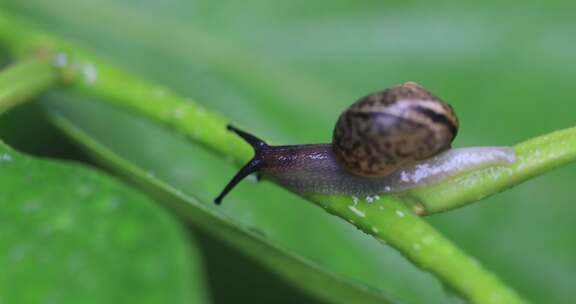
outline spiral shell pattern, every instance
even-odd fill
[[[457,133],[458,127],[458,120],[451,106],[434,96],[420,85],[413,82],[407,82],[383,91],[371,94],[360,99],[349,107],[339,118],[333,133],[333,151],[339,164],[348,169],[351,173],[362,176],[370,176],[375,177],[388,175],[410,163],[431,157],[449,148]]]

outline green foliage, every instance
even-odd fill
[[[193,241],[185,237],[179,224],[142,194],[100,173],[77,164],[35,159],[20,154],[0,142],[0,269],[0,303],[38,303],[43,302],[66,303],[117,303],[126,302],[149,303],[202,303],[206,301],[202,273]]]
[[[455,105],[463,124],[456,146],[509,144],[573,124],[574,104],[564,102],[571,91],[574,69],[567,63],[574,59],[566,24],[573,24],[565,9],[546,6],[533,7],[522,2],[509,6],[487,2],[472,8],[456,1],[445,5],[427,3],[363,5],[329,1],[292,1],[281,4],[264,1],[246,1],[235,3],[189,2],[151,2],[135,6],[100,0],[98,5],[69,0],[7,1],[5,6],[31,16],[35,22],[86,47],[149,80],[159,82],[202,103],[276,143],[327,142],[336,114],[357,96],[409,79],[420,82]],[[66,93],[48,96],[46,109],[61,116],[106,148],[189,197],[192,193],[202,207],[260,233],[291,253],[322,264],[322,269],[379,289],[395,299],[408,302],[446,302],[446,296],[439,282],[411,265],[396,252],[377,243],[298,198],[270,185],[243,183],[217,211],[209,202],[236,169],[208,152],[153,124],[89,99]],[[576,244],[567,231],[574,231],[576,207],[571,203],[573,172],[564,171],[462,210],[433,217],[430,222],[530,299],[540,302],[569,303],[574,293],[571,282]]]

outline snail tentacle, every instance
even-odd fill
[[[231,125],[227,125],[227,129],[234,132],[242,138],[248,143],[252,146],[255,152],[255,156],[237,172],[237,173],[229,182],[218,196],[214,200],[215,204],[220,205],[223,198],[243,179],[247,176],[255,172],[257,172],[263,167],[264,163],[261,156],[261,151],[269,146],[264,141],[257,137],[251,134],[241,130]],[[260,175],[256,178],[260,179]]]
[[[249,143],[256,152],[259,151],[268,146],[266,142],[263,140],[251,134],[237,128],[230,124],[227,125],[227,130],[233,131],[235,133],[245,140],[248,144]]]

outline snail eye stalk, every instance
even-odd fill
[[[253,135],[243,131],[231,125],[227,125],[227,129],[234,132],[254,148],[255,155],[247,164],[243,166],[224,188],[220,194],[214,200],[215,204],[220,205],[224,197],[242,180],[247,176],[258,171],[262,167],[264,163],[261,157],[261,151],[268,146],[264,141]]]
[[[227,125],[227,129],[234,132],[235,133],[243,139],[249,144],[251,145],[253,149],[257,152],[269,146],[263,141],[263,140],[251,134],[241,130],[231,125]]]

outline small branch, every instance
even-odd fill
[[[0,114],[5,112],[16,106],[29,100],[41,92],[57,84],[60,73],[54,68],[52,64],[45,59],[39,57],[35,58],[30,58],[14,64],[0,71]]]
[[[418,216],[403,202],[393,197],[374,197],[364,198],[316,195],[309,197],[329,212],[343,218],[363,231],[370,234],[397,249],[407,258],[422,269],[432,273],[442,280],[445,284],[472,303],[522,303],[523,301],[515,291],[507,287],[494,275],[485,269],[474,259],[468,256],[461,250],[426,222]]]
[[[56,37],[49,35],[29,26],[17,18],[4,13],[0,12],[0,43],[6,47],[17,57],[26,57],[40,49],[47,53],[51,53],[53,58],[60,70],[61,76],[67,83],[67,87],[89,95],[101,97],[105,101],[151,119],[179,132],[191,139],[207,146],[238,164],[242,164],[245,160],[251,157],[252,149],[236,136],[227,131],[225,127],[228,121],[220,115],[207,111],[189,98],[182,98],[164,87],[158,85],[147,83],[104,62],[95,56]]]

